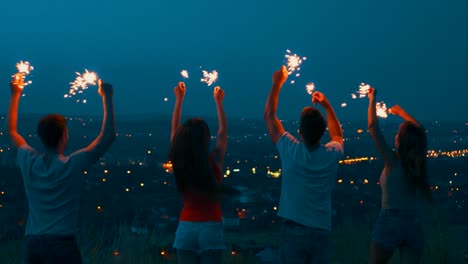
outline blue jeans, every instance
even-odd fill
[[[173,247],[179,250],[194,252],[194,253],[201,254],[207,251],[220,250],[225,250],[226,248],[224,244],[224,235],[223,224],[220,222],[194,222],[180,221],[176,233],[175,241]]]
[[[283,225],[280,234],[280,253],[281,263],[296,263],[325,264],[329,264],[330,252],[330,231],[324,229],[308,227],[301,225],[291,221],[286,221]]]
[[[38,235],[31,236],[26,236],[25,243],[25,264],[60,264],[64,263],[69,264],[82,264],[81,254],[75,239],[73,236]]]
[[[372,240],[378,244],[390,250],[396,249],[402,246],[422,251],[424,246],[424,233],[421,221],[416,211],[412,210],[388,209],[382,209],[375,224],[372,235]]]

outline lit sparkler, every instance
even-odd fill
[[[86,90],[87,90],[89,86],[93,86],[97,85],[98,75],[94,72],[89,72],[86,68],[83,74],[76,72],[77,76],[75,80],[72,82],[70,82],[71,86],[69,91],[68,94],[64,94],[64,98],[70,98],[76,96],[77,94],[81,94]],[[82,102],[85,103],[87,102],[85,98]],[[80,102],[79,98],[76,102]]]
[[[315,85],[314,83],[310,83],[306,85],[306,87],[307,93],[311,95],[315,89]]]
[[[218,72],[215,70],[214,70],[211,72],[210,72],[203,70],[203,78],[201,78],[201,82],[203,82],[210,86],[217,81],[218,77]]]
[[[359,89],[357,93],[359,94],[359,98],[363,98],[366,97],[369,91],[370,87],[370,85],[364,83],[361,83],[360,87],[359,85]]]
[[[180,73],[183,78],[188,79],[189,77],[188,71],[186,70],[182,70],[181,73]]]
[[[11,77],[13,77],[18,76],[24,80],[30,73],[34,68],[28,61],[22,62],[24,61],[21,61],[16,64],[17,72],[16,74]],[[33,82],[30,80],[26,81],[24,81],[23,84],[20,88],[22,89],[26,86],[31,84]]]
[[[386,104],[383,102],[377,102],[376,105],[376,112],[377,116],[383,118],[387,118],[388,116],[388,110]]]
[[[286,52],[287,52],[285,56],[287,60],[286,64],[288,72],[288,75],[290,75],[294,73],[296,71],[300,71],[300,67],[303,61],[307,60],[307,58],[305,57],[300,57],[296,54],[292,54],[291,50],[287,49]],[[296,77],[298,77],[301,75],[298,73],[297,72]],[[293,84],[294,83],[294,79],[290,82]]]

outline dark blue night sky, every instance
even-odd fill
[[[9,96],[8,84],[16,62],[22,59],[30,61],[35,67],[32,78],[33,84],[28,87],[20,107],[22,112],[36,113],[59,112],[67,114],[100,114],[101,108],[99,99],[93,89],[87,92],[88,104],[76,104],[63,98],[76,71],[81,71],[85,68],[96,71],[104,80],[114,84],[116,93],[115,102],[117,115],[146,114],[170,114],[173,106],[173,86],[182,79],[178,73],[186,68],[192,76],[187,81],[188,90],[184,107],[184,115],[215,116],[212,88],[200,83],[201,66],[208,70],[217,69],[220,75],[217,84],[226,90],[225,106],[228,116],[261,117],[271,82],[271,73],[283,63],[286,48],[308,58],[302,66],[301,76],[294,85],[287,84],[282,91],[278,114],[280,118],[298,118],[301,108],[310,103],[310,97],[305,91],[305,83],[315,82],[317,89],[325,93],[337,109],[340,120],[366,119],[367,99],[351,100],[350,93],[356,90],[360,82],[368,82],[379,90],[379,97],[390,105],[398,103],[419,118],[427,120],[468,120],[468,0],[452,0],[379,1],[371,0],[353,1],[343,0],[313,1],[242,0],[232,1],[129,1],[125,0],[91,1],[3,1],[0,5],[0,82],[4,87],[0,92],[0,112],[6,112]],[[348,107],[342,109],[338,106],[346,100]]]

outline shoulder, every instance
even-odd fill
[[[288,132],[284,132],[281,136],[277,143],[277,145],[284,144],[300,144],[300,141],[298,139]]]
[[[90,163],[90,159],[89,154],[87,151],[81,150],[75,152],[69,156],[67,157],[67,161],[71,166],[78,167],[84,167],[89,165]]]
[[[38,155],[38,152],[33,148],[28,145],[24,145],[26,146],[22,146],[17,149],[17,158],[20,159],[24,159],[33,157]]]

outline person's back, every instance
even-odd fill
[[[408,182],[407,176],[401,165],[399,160],[397,160],[392,167],[388,167],[384,168],[379,179],[380,186],[382,191],[382,196],[381,207],[385,209],[392,209],[415,210],[420,206],[420,198],[416,187]]]
[[[81,182],[80,172],[82,172],[82,168],[88,165],[83,155],[75,155],[68,157],[56,155],[49,156],[46,154],[41,154],[30,148],[18,148],[18,166],[20,167],[24,182],[25,190],[28,201],[29,209],[28,219],[26,225],[26,235],[41,235],[45,234],[66,235],[75,235],[78,231],[78,220],[79,198]]]
[[[223,253],[225,249],[220,196],[222,192],[222,169],[228,141],[227,120],[223,105],[224,91],[216,86],[213,92],[217,110],[219,126],[216,143],[214,150],[210,151],[210,131],[205,121],[199,118],[192,118],[180,125],[182,105],[186,89],[184,82],[180,82],[174,89],[176,100],[173,115],[171,131],[170,159],[172,163],[177,188],[183,199],[183,206],[179,219],[179,224],[176,231],[173,247],[176,251],[177,262],[184,263],[222,263]]]
[[[321,139],[327,128],[327,123],[320,112],[315,107],[307,107],[302,111],[299,132],[301,137],[300,141],[290,134],[286,132],[276,115],[279,92],[289,73],[284,66],[273,74],[273,86],[266,103],[264,115],[270,137],[276,145],[282,161],[282,184],[278,215],[285,220],[280,235],[280,254],[282,263],[329,263],[331,219],[331,192],[334,181],[337,175],[339,160],[343,153],[343,142],[342,131],[338,120],[331,105],[322,93],[316,92],[312,95],[312,102],[315,104],[319,103],[326,111],[331,142],[325,145],[321,145]]]
[[[78,232],[78,217],[80,197],[80,176],[83,169],[98,160],[107,150],[115,139],[115,123],[112,97],[113,93],[112,86],[99,81],[99,92],[103,98],[104,112],[103,124],[100,135],[87,147],[77,151],[69,156],[63,156],[68,139],[68,130],[65,117],[55,114],[45,116],[39,122],[37,129],[38,135],[45,149],[45,153],[39,153],[27,144],[26,140],[17,132],[17,121],[19,101],[24,83],[24,76],[16,75],[10,85],[12,92],[8,116],[8,128],[10,137],[13,143],[18,150],[17,163],[21,170],[24,182],[25,190],[29,206],[29,212],[26,227],[25,263],[81,263],[81,256],[76,240]]]
[[[285,133],[278,142],[277,146],[282,162],[282,182],[280,203],[278,215],[284,218],[292,220],[302,225],[330,230],[331,208],[331,192],[334,185],[337,174],[339,157],[340,159],[343,149],[341,145],[337,142],[331,142],[325,145],[320,145],[311,149],[288,133]]]

